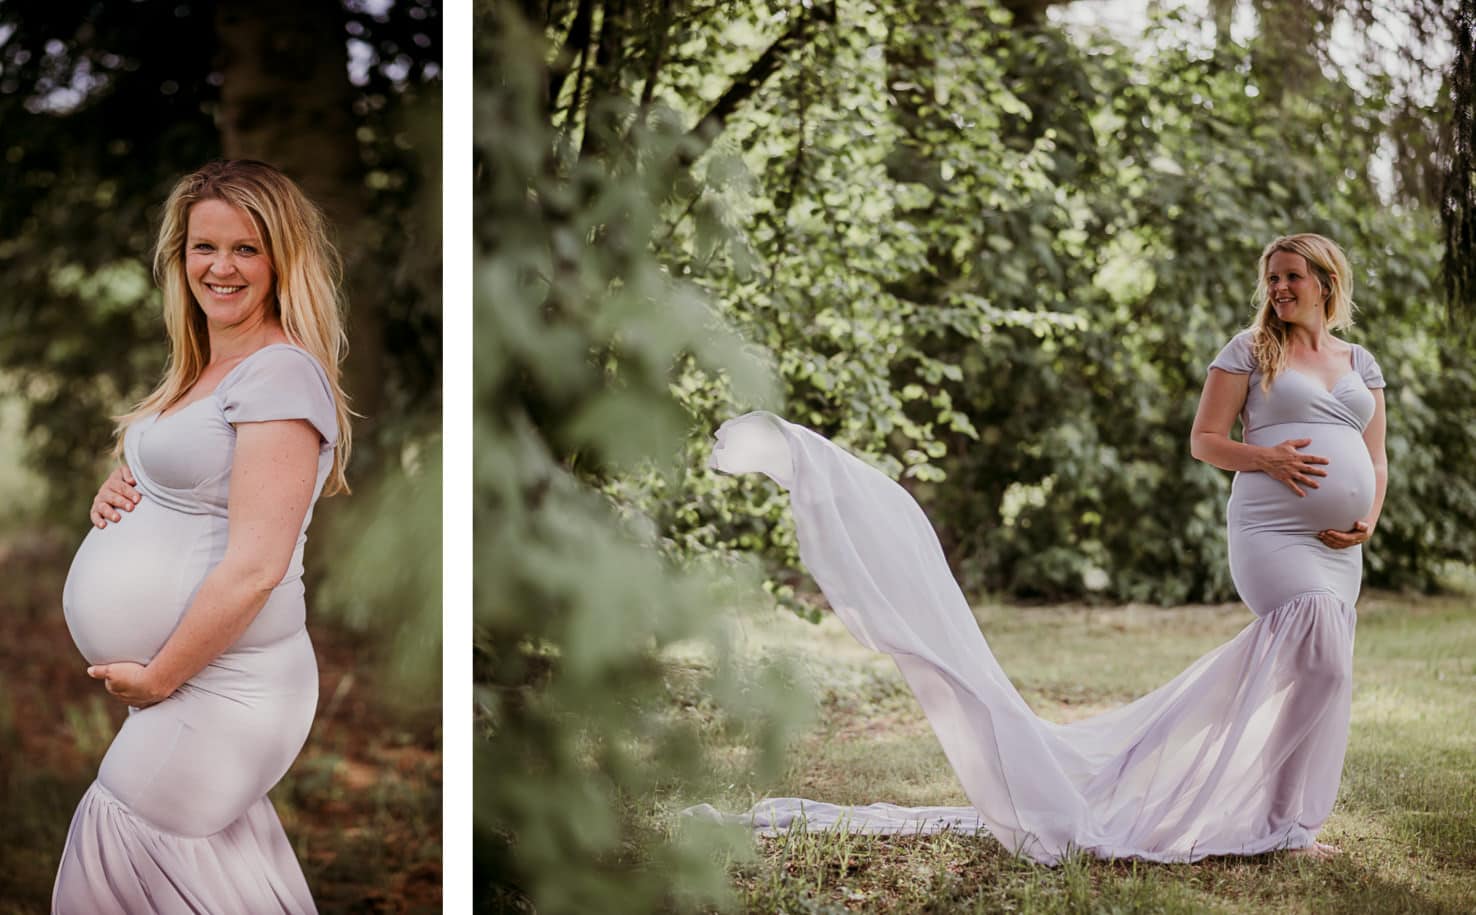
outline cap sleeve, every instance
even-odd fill
[[[314,427],[327,445],[332,446],[337,442],[337,417],[332,389],[326,374],[315,358],[302,349],[284,345],[277,345],[254,353],[236,367],[222,386],[221,405],[225,419],[231,424],[296,419],[304,419]]]
[[[1371,353],[1358,344],[1353,344],[1354,362],[1354,367],[1360,374],[1366,387],[1371,390],[1387,387],[1381,369]]]
[[[1257,368],[1250,340],[1250,331],[1242,331],[1229,341],[1210,364],[1209,368],[1215,368],[1235,374],[1252,374]]]

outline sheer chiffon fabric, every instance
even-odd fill
[[[1307,569],[1297,593],[1275,607],[1253,607],[1260,615],[1232,640],[1208,653],[1170,682],[1124,707],[1068,725],[1049,722],[1032,713],[998,664],[950,570],[929,520],[909,494],[891,479],[814,432],[767,413],[752,413],[725,423],[718,431],[712,466],[730,473],[763,472],[789,491],[804,564],[847,629],[864,645],[891,656],[920,704],[973,807],[900,808],[886,803],[848,807],[794,798],[769,798],[742,815],[722,814],[705,804],[686,813],[748,824],[770,834],[803,822],[809,830],[841,829],[865,833],[989,832],[1007,848],[1050,866],[1076,848],[1102,858],[1134,857],[1163,863],[1309,846],[1331,811],[1340,779],[1349,722],[1357,576]]]

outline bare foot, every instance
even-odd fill
[[[1315,842],[1311,846],[1290,850],[1289,854],[1293,856],[1322,860],[1331,858],[1342,853],[1341,848],[1320,842]]]

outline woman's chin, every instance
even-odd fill
[[[266,310],[264,301],[258,301],[250,304],[234,302],[225,303],[201,301],[197,300],[209,326],[215,330],[224,330],[249,326],[262,320]]]

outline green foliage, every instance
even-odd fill
[[[1083,596],[1168,603],[1229,597],[1223,515],[1230,476],[1191,459],[1187,438],[1207,365],[1224,341],[1251,320],[1256,256],[1274,235],[1316,230],[1341,242],[1354,264],[1360,317],[1352,338],[1371,347],[1388,375],[1391,485],[1369,561],[1372,583],[1432,588],[1442,563],[1476,556],[1476,493],[1467,473],[1476,431],[1471,345],[1448,339],[1438,306],[1437,215],[1414,200],[1388,206],[1374,162],[1395,105],[1383,83],[1360,91],[1334,77],[1262,93],[1253,76],[1261,39],[1203,50],[1183,37],[1192,25],[1181,12],[1160,17],[1145,40],[1152,57],[1101,38],[1082,43],[1051,27],[1018,30],[993,3],[840,2],[835,27],[819,30],[730,120],[698,167],[706,182],[672,185],[656,250],[672,273],[702,285],[784,384],[785,415],[849,446],[910,486],[934,520],[967,587],[1028,598]],[[792,569],[797,562],[783,496],[765,483],[726,481],[704,468],[712,429],[731,414],[767,404],[737,396],[724,381],[688,362],[673,388],[696,421],[683,474],[622,479],[609,485],[657,520],[664,535],[682,548],[755,550]],[[677,31],[657,95],[690,120],[704,111],[713,90],[693,75],[704,52],[736,56],[778,29],[758,8]]]
[[[47,476],[47,511],[52,520],[75,519],[84,494],[95,492],[111,445],[112,417],[156,385],[165,364],[166,340],[148,264],[161,206],[176,179],[226,152],[218,123],[225,80],[218,48],[225,21],[211,4],[182,4],[160,0],[115,4],[6,0],[0,7],[0,183],[6,194],[0,217],[0,365],[26,406],[26,459]],[[382,4],[343,3],[336,11],[344,28],[330,48],[297,48],[301,55],[333,54],[349,65],[346,33],[362,62],[353,93],[356,162],[335,192],[363,202],[370,226],[338,226],[373,249],[365,265],[395,265],[362,285],[367,293],[353,302],[359,315],[373,315],[383,338],[355,348],[380,352],[383,403],[373,419],[387,428],[384,451],[395,452],[400,418],[436,401],[439,381],[439,251],[417,217],[427,198],[439,199],[436,177],[438,118],[439,31],[431,0],[399,0]],[[372,466],[382,443],[373,435],[356,439],[357,470]],[[269,125],[273,112],[256,112],[253,126]]]
[[[373,485],[350,495],[350,504],[334,515],[326,540],[349,549],[325,557],[328,573],[314,594],[315,610],[336,616],[352,629],[369,632],[385,656],[379,666],[386,700],[409,711],[439,706],[441,693],[442,621],[442,494],[441,450],[438,435],[423,434],[410,438],[399,459]]]
[[[0,515],[0,535],[9,534],[17,528],[32,522],[39,509],[44,493],[44,479],[25,463],[23,446],[23,423],[24,405],[0,385],[0,501],[6,508]]]
[[[751,764],[771,770],[777,765],[793,701],[781,678],[730,664],[722,621],[755,590],[718,586],[720,568],[675,563],[636,507],[621,508],[599,489],[653,460],[660,469],[678,452],[691,424],[671,386],[674,368],[685,361],[748,397],[762,397],[766,379],[692,285],[673,278],[649,252],[662,193],[679,172],[690,141],[659,108],[622,136],[600,141],[610,155],[574,161],[559,156],[558,136],[542,105],[547,71],[539,41],[507,7],[494,6],[478,19],[476,101],[475,484],[476,893],[482,911],[534,906],[538,912],[643,912],[725,897],[725,881],[714,843],[671,834],[650,819],[653,805],[700,782],[711,769],[706,745],[691,722],[669,711],[681,672],[666,658],[681,643],[705,646],[703,672],[695,689],[728,734],[740,734]]]

